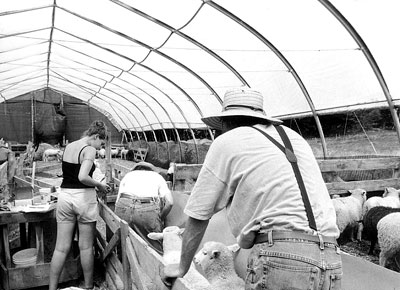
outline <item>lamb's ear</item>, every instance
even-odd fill
[[[218,258],[219,257],[221,253],[220,250],[213,250],[211,253],[211,258]]]
[[[234,253],[240,250],[240,246],[236,243],[228,246],[227,246],[229,250],[233,253]]]
[[[148,234],[147,233],[148,238],[152,239],[153,240],[162,240],[163,238],[163,233],[157,233],[153,232]]]

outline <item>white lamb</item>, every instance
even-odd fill
[[[118,148],[111,148],[110,153],[111,151],[111,157],[117,157],[118,156],[119,150]]]
[[[105,158],[106,150],[103,148],[102,148],[98,150],[99,157],[104,159]]]
[[[352,194],[349,196],[332,199],[336,214],[336,222],[341,234],[345,231],[346,227],[350,232],[350,236],[351,240],[354,240],[354,234],[356,230],[359,230],[359,225],[362,220],[362,213],[363,205],[366,199],[366,191],[362,189],[348,190]],[[357,238],[361,240],[361,232],[357,232]]]
[[[63,155],[63,151],[59,149],[51,148],[50,149],[46,149],[43,154],[43,160],[44,162],[48,162],[50,159],[50,157],[59,161],[61,160]]]
[[[396,208],[400,208],[400,190],[396,190],[395,188],[391,187],[386,187],[382,196],[382,197],[378,196],[375,196],[368,198],[364,204],[363,209],[363,215],[364,215],[372,208],[378,206],[382,206]]]
[[[205,276],[210,283],[212,289],[219,290],[217,289],[230,290],[241,290],[245,288],[245,282],[237,274],[234,267],[234,260],[233,251],[238,250],[238,245],[228,246],[222,243],[213,241],[209,241],[204,244],[202,249],[197,253],[194,259],[195,264],[199,265],[204,273]]]
[[[379,258],[379,264],[384,267],[386,267],[390,261],[394,260],[397,263],[397,267],[400,267],[399,263],[400,253],[400,212],[395,212],[387,215],[380,220],[377,225],[378,236],[378,240],[380,247],[381,252]]]
[[[122,159],[126,160],[127,154],[129,150],[127,149],[122,149],[121,152],[121,159]]]

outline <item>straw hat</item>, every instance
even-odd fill
[[[207,117],[202,118],[203,122],[210,127],[218,130],[222,129],[221,117],[238,116],[243,116],[252,117],[268,121],[274,124],[280,124],[283,122],[281,120],[267,116],[263,109],[263,97],[261,93],[255,90],[247,88],[238,88],[229,90],[225,93],[222,108],[222,112],[218,114]]]
[[[153,164],[146,162],[142,161],[137,163],[132,167],[131,171],[136,170],[142,170],[140,169],[135,169],[140,166],[140,167],[144,168],[143,167],[147,168],[152,171],[157,171],[155,166]]]

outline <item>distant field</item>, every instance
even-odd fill
[[[377,131],[369,131],[364,134],[350,135],[343,137],[332,137],[326,138],[328,157],[354,156],[361,155],[393,155],[400,156],[400,144],[397,135],[395,131],[388,131],[381,130]],[[316,157],[323,157],[323,151],[320,139],[317,138],[307,140],[312,148]]]

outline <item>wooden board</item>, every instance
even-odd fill
[[[318,162],[321,172],[330,172],[334,171],[335,172],[353,170],[368,170],[391,169],[399,169],[400,163],[400,157],[395,157],[391,158],[379,158],[357,159],[336,159],[318,160]]]
[[[50,263],[44,263],[42,264],[38,264],[34,266],[17,268],[12,268],[6,269],[3,264],[1,264],[0,271],[3,289],[8,290],[17,289],[32,288],[40,286],[48,285],[49,283]],[[60,283],[72,280],[78,279],[81,274],[81,270],[80,261],[79,257],[71,260],[67,260],[65,264],[64,269],[60,277]]]

